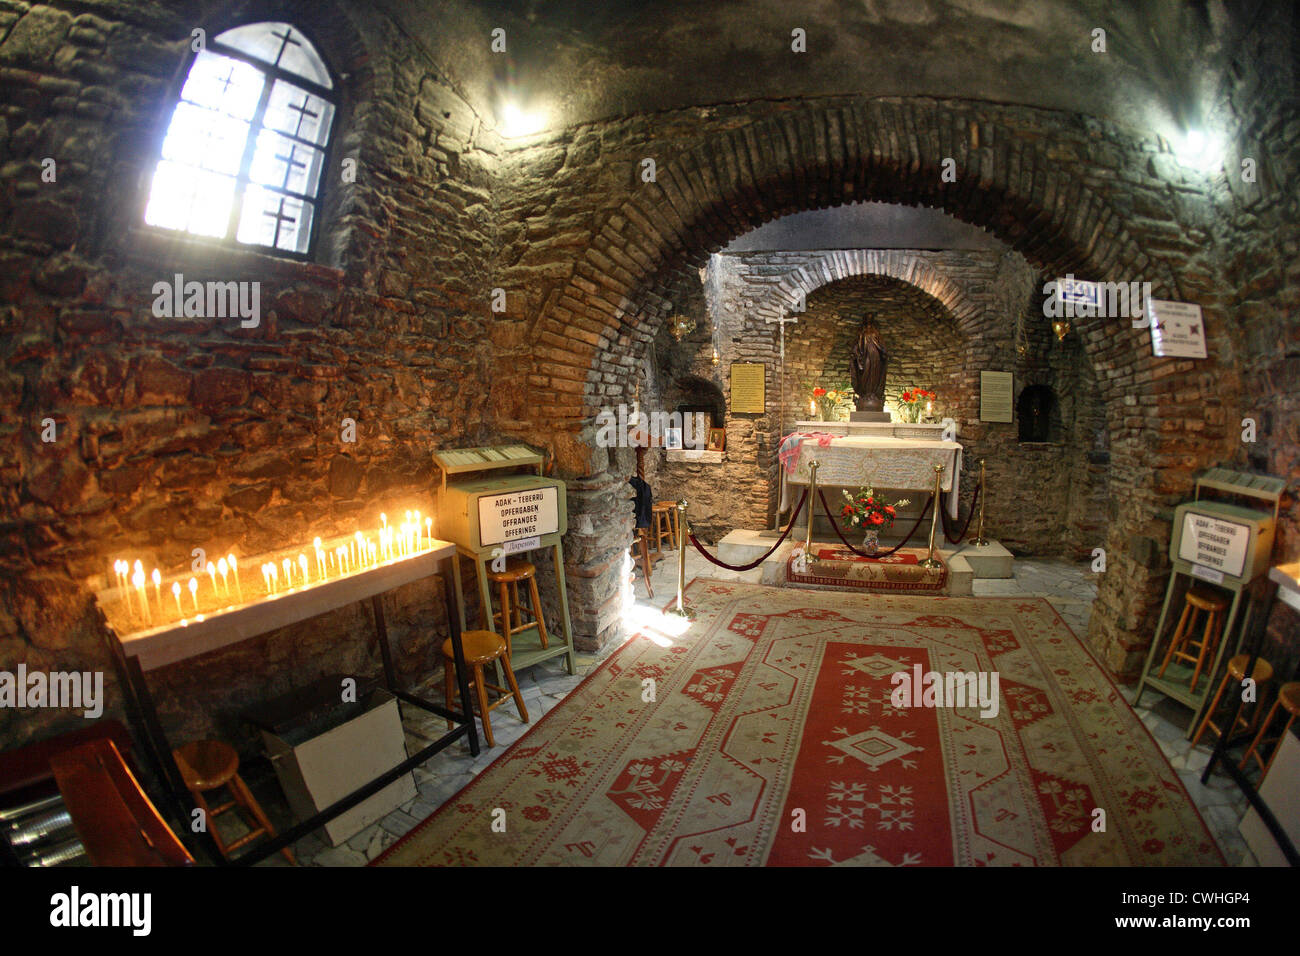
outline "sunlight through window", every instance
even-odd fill
[[[228,239],[233,231],[236,242],[301,255],[309,252],[327,146],[335,113],[330,75],[312,45],[288,23],[256,23],[225,31],[194,58],[167,130],[143,218],[148,225],[216,239]]]

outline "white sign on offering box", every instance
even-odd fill
[[[1247,545],[1250,538],[1250,528],[1245,525],[1205,515],[1189,512],[1184,514],[1184,525],[1179,546],[1179,558],[1217,573],[1220,581],[1224,573],[1239,578],[1243,573]],[[1193,568],[1193,575],[1211,580],[1216,580],[1213,574],[1197,574]]]
[[[543,487],[509,494],[481,497],[478,502],[479,510],[480,544],[484,546],[526,538],[538,537],[558,530],[557,490],[553,487]]]
[[[1158,357],[1174,357],[1207,358],[1207,353],[1201,307],[1196,304],[1153,299],[1147,299],[1147,317],[1149,321],[1154,355]]]

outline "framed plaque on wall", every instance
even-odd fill
[[[979,417],[981,422],[1011,423],[1013,419],[1013,399],[1014,395],[1013,372],[980,371],[980,410]]]
[[[765,413],[765,365],[761,363],[733,363],[730,368],[730,409],[732,413],[743,413],[761,414]]]

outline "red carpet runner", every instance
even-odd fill
[[[1046,601],[843,594],[696,580],[687,595],[699,618],[682,634],[648,631],[627,643],[469,786],[375,862],[390,865],[1160,865],[1223,864],[1221,856],[1171,766],[1113,686]],[[926,672],[984,672],[987,690],[996,671],[999,693],[971,706],[909,706],[894,695],[893,673],[921,676]],[[505,819],[505,832],[494,832],[493,820]]]

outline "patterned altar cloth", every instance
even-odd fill
[[[854,436],[834,438],[824,445],[812,437],[801,442],[796,468],[786,479],[789,484],[808,485],[810,473],[809,464],[814,459],[819,462],[818,487],[852,488],[869,487],[881,489],[929,492],[933,490],[935,465],[942,465],[941,491],[948,492],[948,512],[954,520],[958,515],[958,494],[963,449],[959,442]]]

